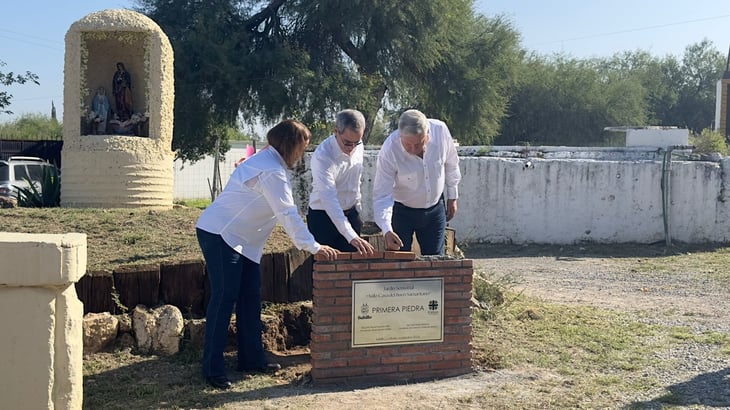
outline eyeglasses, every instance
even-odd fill
[[[345,147],[352,148],[357,146],[363,144],[363,141],[361,140],[354,142],[344,139],[340,132],[337,132],[338,135],[342,143]]]

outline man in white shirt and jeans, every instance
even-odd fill
[[[345,252],[356,252],[369,255],[373,253],[373,246],[359,236],[363,225],[360,215],[361,207],[361,193],[360,189],[364,150],[362,140],[365,129],[365,119],[360,111],[348,109],[339,112],[336,116],[334,133],[318,145],[312,156],[310,163],[313,181],[313,189],[310,195],[307,222],[308,228],[318,242]]]
[[[423,255],[442,255],[444,250],[446,222],[452,219],[457,212],[458,184],[461,178],[455,144],[446,124],[442,121],[428,118],[419,110],[407,110],[400,116],[398,129],[390,134],[382,146],[378,156],[373,193],[374,220],[384,234],[386,249],[411,251],[414,231]]]

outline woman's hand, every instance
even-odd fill
[[[323,257],[327,260],[334,260],[336,257],[340,252],[337,250],[329,246],[325,245],[321,245],[321,249],[315,254]]]

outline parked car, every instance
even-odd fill
[[[18,188],[30,188],[28,180],[32,182],[38,191],[41,191],[41,182],[43,174],[43,168],[48,167],[56,168],[54,165],[41,158],[35,157],[17,156],[13,156],[6,160],[0,160],[0,196],[10,196],[16,198],[18,197]]]

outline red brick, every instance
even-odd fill
[[[336,281],[328,279],[324,280],[318,278],[314,278],[312,282],[313,291],[315,289],[323,289],[332,288],[336,287]]]
[[[372,261],[368,263],[368,269],[371,271],[376,271],[393,270],[400,269],[400,262],[380,261]]]
[[[347,350],[349,347],[349,343],[345,342],[340,341],[336,342],[316,343],[312,342],[310,345],[310,349],[312,353],[327,352],[333,353],[333,357],[337,357],[338,353],[336,352]]]
[[[331,352],[322,352],[318,353],[311,353],[309,357],[313,360],[323,360],[330,359],[332,356]]]
[[[333,300],[331,304],[334,305],[341,306],[339,305],[344,305],[351,306],[352,304],[352,297],[350,296],[348,297],[338,297]]]
[[[340,316],[344,316],[349,317],[351,313],[351,305],[329,305],[327,306],[319,306],[315,312],[315,314],[327,315]]]
[[[451,325],[470,324],[472,319],[468,316],[448,316],[444,318],[444,323],[447,325]]]
[[[411,363],[418,362],[419,360],[417,356],[413,355],[399,355],[401,356],[396,356],[382,357],[380,361],[384,364],[390,364]]]
[[[471,292],[472,288],[471,284],[461,283],[455,283],[448,287],[449,292],[454,292],[458,291],[467,292]]]
[[[411,269],[430,269],[431,267],[431,262],[426,260],[427,261],[412,261],[408,263],[408,267]]]
[[[347,341],[349,344],[351,341],[351,333],[336,333],[331,336],[331,337],[333,341]]]
[[[398,271],[391,271],[385,272],[385,277],[389,279],[394,278],[413,278],[414,276],[414,271],[412,270],[402,270]]]
[[[348,360],[348,365],[351,366],[363,366],[361,367],[370,366],[378,366],[380,365],[380,361],[376,358],[352,358]]]
[[[384,252],[379,252],[377,251],[370,255],[355,253],[352,254],[352,259],[355,260],[368,260],[383,259],[384,255]]]
[[[398,366],[398,371],[401,372],[413,372],[424,371],[429,369],[429,363],[414,363],[412,364],[402,364]]]
[[[462,262],[462,267],[468,268],[472,268],[473,266],[473,260],[469,259],[463,259]]]
[[[313,289],[313,296],[325,296],[323,297],[332,296],[346,296],[351,297],[351,288],[343,288],[321,289]]]
[[[414,271],[414,276],[420,278],[442,277],[443,277],[443,273],[441,271],[434,269],[427,270],[423,269],[417,269],[415,270]]]
[[[331,358],[333,359],[316,360],[312,360],[312,366],[319,369],[332,368],[339,368],[348,366],[348,359],[337,359]]]
[[[320,306],[324,306],[336,304],[336,301],[340,298],[330,297],[321,296],[314,294],[316,293],[313,289],[313,308],[316,313],[317,310]]]
[[[341,315],[335,317],[335,323],[341,324],[345,324],[349,326],[352,324],[351,317],[350,315]]]
[[[351,273],[351,276],[352,280],[362,280],[375,279],[379,279],[384,277],[384,275],[382,271],[371,271],[369,272],[359,272]]]
[[[361,375],[365,375],[365,368],[359,367],[330,368],[325,369],[313,367],[311,373],[312,378],[316,381],[320,378],[324,379],[333,378],[338,378],[350,376]]]
[[[322,325],[328,325],[334,323],[335,319],[335,316],[327,314],[315,313],[313,315],[313,322]]]
[[[384,253],[384,259],[410,260],[414,260],[416,256],[415,253],[411,252],[391,251],[387,251],[385,252]]]
[[[315,262],[313,266],[313,272],[332,272],[336,271],[336,267],[334,264],[325,262]],[[315,257],[315,261],[316,261],[318,257],[316,254]]]
[[[352,285],[352,281],[348,279],[349,280],[344,280],[335,282],[335,287],[351,287]]]
[[[458,268],[462,267],[462,265],[461,260],[436,260],[432,261],[432,267],[440,269],[447,268],[457,267]]]
[[[345,280],[349,279],[349,274],[346,272],[337,272],[334,271],[330,272],[313,272],[313,279],[318,280]]]
[[[314,323],[312,325],[312,332],[317,333],[325,333],[346,332],[350,332],[351,330],[350,326],[340,324],[336,325],[324,325],[324,326]]]
[[[392,356],[398,353],[397,347],[373,347],[369,348],[365,348],[368,356]]]
[[[463,367],[461,361],[457,360],[441,360],[443,361],[433,362],[431,364],[431,369],[451,369]]]
[[[336,269],[339,272],[346,272],[350,273],[358,271],[366,271],[370,268],[368,262],[350,262],[346,263],[338,263]]]
[[[380,365],[376,366],[369,366],[365,368],[366,374],[376,374],[393,373],[397,372],[398,368],[397,366],[385,366]]]
[[[312,342],[319,343],[324,343],[329,342],[333,339],[331,334],[319,334],[311,333],[310,336]]]

